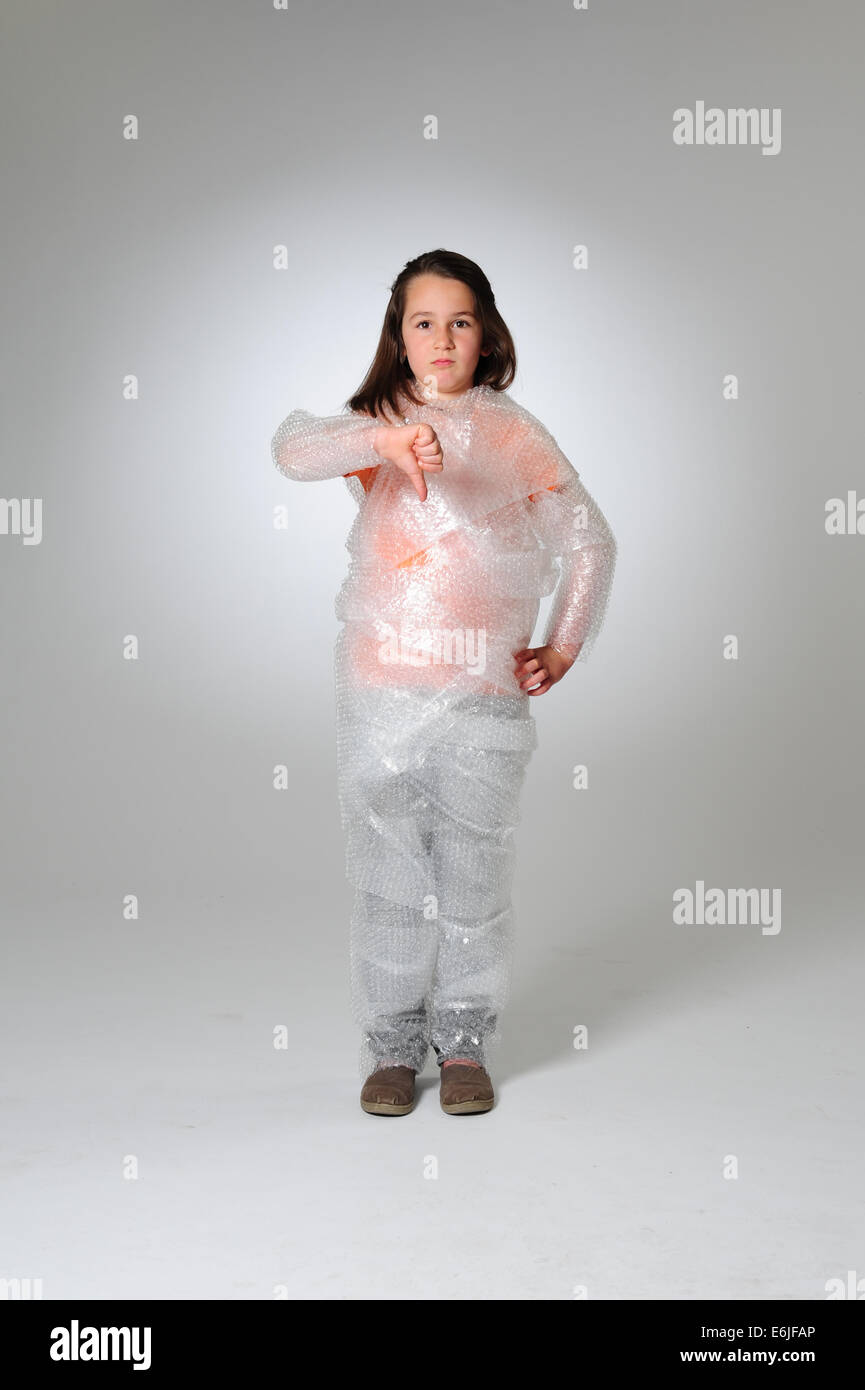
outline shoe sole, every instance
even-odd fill
[[[414,1106],[414,1102],[402,1105],[383,1103],[385,1102],[368,1102],[361,1099],[361,1108],[367,1113],[379,1115],[390,1115],[397,1116],[410,1113]]]
[[[442,1102],[441,1107],[445,1113],[454,1114],[482,1113],[491,1110],[494,1104],[494,1100],[477,1099],[463,1102],[446,1104]]]

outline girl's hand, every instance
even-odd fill
[[[513,653],[516,662],[515,676],[520,686],[531,696],[541,695],[545,693],[564,676],[577,658],[565,655],[550,645],[536,648],[527,648]]]
[[[375,450],[382,458],[391,462],[409,477],[421,501],[427,499],[427,488],[424,472],[443,471],[443,459],[441,446],[434,430],[429,424],[421,423],[402,426],[383,426],[377,431],[373,444]]]

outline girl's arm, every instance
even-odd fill
[[[552,436],[539,422],[535,422],[521,448],[518,461],[530,484],[531,515],[534,528],[545,546],[561,559],[561,572],[541,645],[553,647],[569,661],[586,661],[603,624],[615,570],[617,545],[608,522]]]
[[[544,633],[543,645],[553,647],[570,661],[587,659],[603,624],[615,570],[617,547],[611,528],[592,497],[575,474],[572,480],[554,489],[535,504],[544,514],[540,522],[548,544],[561,558],[561,573]]]
[[[382,422],[370,416],[353,412],[327,417],[316,416],[303,409],[296,409],[283,420],[272,439],[272,456],[276,468],[290,479],[301,481],[319,481],[331,478],[365,473],[378,467],[382,460],[373,446]]]

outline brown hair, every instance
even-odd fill
[[[399,417],[397,395],[400,390],[416,404],[422,405],[411,388],[414,375],[403,355],[405,351],[401,330],[408,284],[416,277],[429,273],[463,282],[472,292],[482,329],[482,347],[491,349],[488,355],[480,357],[474,375],[473,385],[489,384],[495,390],[504,390],[513,382],[516,370],[516,352],[512,337],[495,304],[494,294],[486,275],[476,263],[458,253],[438,249],[420,255],[406,264],[393,283],[375,356],[358,391],[345,404],[352,410],[380,417],[386,404]]]

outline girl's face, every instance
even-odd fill
[[[414,277],[407,287],[401,331],[410,368],[421,385],[434,380],[439,396],[458,396],[471,387],[479,356],[489,354],[482,346],[482,329],[476,313],[473,293],[468,286],[456,280],[429,273]]]

